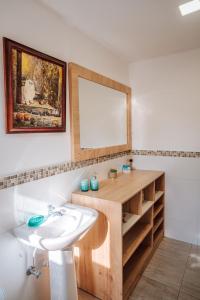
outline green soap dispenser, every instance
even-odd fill
[[[43,224],[47,219],[48,218],[42,215],[34,215],[36,216],[32,216],[29,218],[27,223],[28,227],[38,227],[42,224]]]

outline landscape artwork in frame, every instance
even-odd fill
[[[6,100],[6,108],[7,114],[6,123],[7,133],[43,132],[57,132],[66,130],[66,63],[60,60],[3,37],[4,53],[5,92]]]

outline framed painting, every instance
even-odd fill
[[[7,133],[46,132],[62,132],[66,130],[66,63],[62,61],[6,38],[3,38],[4,52],[4,64],[5,86],[6,108],[7,115],[6,122]]]

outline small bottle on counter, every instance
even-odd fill
[[[117,169],[113,169],[113,168],[109,170],[108,174],[108,178],[112,178],[113,179],[117,178],[118,174]]]
[[[98,191],[99,187],[99,182],[96,175],[92,176],[91,175],[90,182],[90,189],[93,191]]]
[[[81,180],[80,188],[82,192],[87,192],[89,189],[89,180],[88,179],[85,179]]]
[[[130,173],[131,171],[130,165],[124,164],[122,167],[122,172],[125,173]]]
[[[131,171],[132,171],[136,168],[134,168],[133,159],[131,158],[128,160]]]

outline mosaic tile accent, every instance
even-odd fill
[[[156,150],[132,150],[132,154],[135,155],[152,156],[156,156],[173,157],[177,157],[194,158],[200,158],[200,152],[181,151],[174,151]]]
[[[88,166],[104,162],[110,160],[130,155],[133,153],[130,151],[126,151],[119,153],[105,156],[89,160],[82,161],[80,162],[76,162],[70,161],[58,164],[48,166],[31,170],[28,170],[24,172],[19,172],[19,173],[4,177],[0,177],[0,190],[15,186],[33,181],[56,175],[78,169]]]
[[[0,190],[15,186],[33,181],[60,174],[92,165],[104,162],[113,159],[130,155],[156,156],[171,157],[175,157],[196,158],[200,158],[200,152],[180,151],[176,151],[154,150],[133,150],[131,151],[127,151],[115,154],[113,154],[85,161],[77,162],[70,161],[58,164],[43,167],[18,173],[3,177],[0,177]]]

